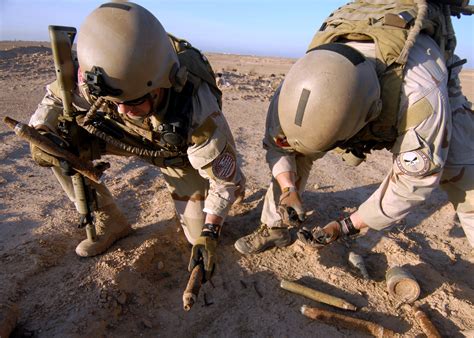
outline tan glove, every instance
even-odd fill
[[[32,144],[30,144],[30,150],[32,158],[38,165],[44,167],[48,167],[59,166],[59,160],[55,157],[45,152],[36,146]]]
[[[305,211],[303,207],[301,199],[297,190],[295,187],[288,187],[284,188],[280,197],[279,204],[277,210],[284,224],[292,226],[297,226],[301,224],[306,218]]]
[[[191,256],[188,267],[188,271],[191,272],[197,264],[202,264],[204,269],[204,274],[203,283],[211,279],[215,270],[216,264],[216,253],[220,228],[220,225],[210,224],[205,224],[202,231],[201,235],[196,241],[192,248]]]
[[[304,243],[315,248],[321,248],[337,240],[338,238],[343,237],[347,239],[358,235],[360,231],[354,227],[349,216],[339,221],[333,221],[329,223],[322,228],[320,227],[310,230],[305,227],[298,231],[297,235],[300,240]]]
[[[58,158],[44,151],[35,145],[30,143],[30,150],[33,160],[39,165],[43,167],[51,167],[55,166],[60,168],[64,175],[71,176],[74,172],[69,163],[61,158]],[[53,133],[46,131],[40,131],[40,133],[48,138],[60,147],[66,149],[70,146],[66,141],[59,136]]]
[[[33,144],[30,143],[30,151],[33,159],[39,166],[45,167],[60,166],[60,162],[57,158],[50,154],[42,150]],[[67,148],[68,146],[67,142],[57,135],[51,132],[45,131],[39,131],[39,132],[59,146],[63,148]]]

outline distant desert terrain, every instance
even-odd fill
[[[0,260],[0,322],[7,313],[18,319],[12,337],[343,337],[364,337],[368,335],[306,318],[299,312],[302,305],[320,308],[374,322],[408,337],[422,337],[422,330],[411,313],[387,292],[385,273],[390,266],[401,265],[414,276],[420,285],[421,293],[417,303],[428,315],[443,336],[462,337],[474,328],[474,284],[473,263],[468,261],[471,250],[453,210],[444,193],[438,190],[402,222],[382,232],[371,231],[351,242],[337,242],[319,251],[307,248],[299,241],[284,249],[274,249],[258,255],[242,256],[234,249],[233,242],[257,228],[265,192],[271,176],[261,144],[267,108],[273,93],[295,60],[291,59],[207,53],[215,72],[222,75],[223,110],[235,137],[243,170],[248,180],[246,197],[241,204],[234,205],[224,227],[220,241],[218,266],[213,282],[204,285],[195,306],[188,313],[182,310],[182,294],[189,276],[187,269],[190,247],[177,224],[172,203],[159,169],[137,158],[105,157],[112,164],[105,174],[105,182],[133,225],[133,234],[117,242],[103,255],[85,259],[77,257],[73,249],[85,236],[85,231],[76,227],[78,217],[74,208],[48,169],[36,166],[30,156],[28,143],[21,140],[4,124],[0,122]],[[375,151],[357,168],[347,167],[337,154],[329,153],[315,164],[303,197],[306,208],[315,211],[307,222],[310,227],[321,226],[345,213],[355,210],[376,188],[391,167],[391,154],[386,151]],[[0,42],[0,115],[27,122],[44,94],[45,86],[54,80],[53,62],[49,43],[27,42]],[[317,290],[342,298],[357,306],[357,312],[340,310],[282,290],[279,285],[281,279],[293,280]],[[370,278],[366,280],[347,262],[350,250],[364,256]],[[462,72],[463,93],[474,101],[474,70]]]

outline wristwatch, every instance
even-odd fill
[[[220,231],[222,226],[218,224],[206,223],[203,227],[201,232],[201,236],[206,237],[210,237],[217,240],[219,236]]]

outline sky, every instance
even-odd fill
[[[151,11],[160,21],[167,31],[190,42],[196,47],[205,52],[215,52],[269,56],[292,57],[297,58],[303,55],[312,37],[326,17],[336,8],[348,2],[348,0],[176,0],[134,0],[139,4]],[[106,1],[90,0],[0,0],[0,40],[33,40],[48,41],[48,25],[59,25],[79,27],[86,16],[93,10]],[[460,19],[453,17],[458,42],[457,53],[460,57],[469,59],[466,68],[474,68],[474,16],[464,16]]]

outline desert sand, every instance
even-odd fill
[[[253,231],[258,225],[264,196],[270,176],[261,144],[267,107],[273,92],[295,60],[289,59],[217,54],[207,54],[216,72],[222,74],[224,113],[233,131],[248,184],[245,200],[231,209],[220,240],[218,267],[213,282],[203,285],[196,305],[188,313],[182,310],[182,294],[189,276],[187,269],[190,247],[175,220],[172,202],[158,168],[149,165],[137,158],[105,157],[112,165],[106,172],[105,181],[134,228],[133,234],[112,246],[105,254],[92,258],[78,258],[73,249],[85,236],[85,231],[76,227],[79,216],[48,169],[36,166],[30,157],[28,144],[20,140],[4,124],[0,122],[0,263],[0,311],[13,303],[18,311],[18,321],[11,337],[320,337],[366,337],[364,334],[308,319],[299,312],[302,305],[321,308],[375,322],[408,337],[420,336],[422,331],[412,314],[387,292],[385,273],[390,266],[401,265],[416,278],[422,290],[417,304],[425,311],[443,336],[462,337],[474,328],[474,265],[467,260],[471,250],[453,210],[444,193],[438,190],[402,222],[382,232],[369,231],[351,243],[338,242],[319,251],[307,248],[298,241],[285,249],[274,249],[255,256],[242,256],[232,247],[236,239]],[[376,151],[358,168],[347,167],[336,154],[329,154],[315,164],[303,197],[307,210],[314,210],[307,226],[321,226],[347,212],[352,211],[373,192],[390,168],[392,156],[386,151]],[[0,42],[0,115],[27,122],[43,96],[45,85],[54,80],[52,55],[47,43]],[[358,311],[349,313],[282,290],[279,285],[282,278],[297,281],[307,286],[345,299],[358,307]],[[359,272],[350,266],[347,259],[351,250],[365,257],[370,280],[363,279]],[[462,73],[464,93],[474,100],[474,70]]]

